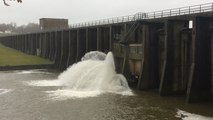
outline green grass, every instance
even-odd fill
[[[52,64],[52,62],[48,60],[35,56],[30,55],[22,53],[22,52],[16,50],[5,46],[0,43],[0,66],[12,66],[29,65],[33,65],[48,64]]]

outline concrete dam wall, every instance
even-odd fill
[[[134,17],[129,16],[122,19],[108,19],[108,22],[102,20],[94,23],[83,23],[78,25],[74,25],[69,29],[46,31],[35,33],[19,34],[10,36],[0,37],[1,43],[7,46],[18,50],[28,54],[35,55],[54,61],[56,68],[64,70],[69,66],[78,61],[79,61],[84,54],[90,51],[101,51],[107,53],[108,51],[112,51],[114,55],[116,66],[116,71],[124,74],[129,81],[129,84],[141,90],[154,89],[158,89],[161,96],[164,96],[176,94],[182,94],[186,96],[186,102],[212,101],[213,91],[213,43],[213,34],[212,30],[213,26],[213,3],[201,5],[184,8],[166,10],[161,12],[143,13],[136,14]],[[193,21],[193,24],[191,28],[189,26],[189,21]]]

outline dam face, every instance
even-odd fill
[[[165,96],[177,94],[182,94],[186,96],[186,102],[212,101],[213,91],[213,45],[212,47],[213,34],[212,30],[213,26],[213,7],[212,3],[194,6],[191,6],[187,8],[182,8],[146,13],[141,13],[131,16],[126,16],[121,18],[109,19],[73,25],[69,29],[46,31],[35,33],[21,34],[2,37],[0,39],[1,43],[7,46],[18,50],[28,54],[35,55],[54,61],[55,67],[63,70],[80,60],[84,54],[90,51],[101,51],[107,53],[109,50],[113,52],[115,60],[116,71],[125,75],[125,77],[129,80],[129,84],[141,90],[154,89],[158,89],[161,96]],[[189,21],[193,21],[193,26],[189,29]]]

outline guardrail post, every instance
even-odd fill
[[[189,8],[189,15],[191,13],[190,10],[190,5]]]
[[[179,7],[179,16],[181,13],[181,11]]]
[[[211,11],[213,11],[213,2],[211,6]]]
[[[163,11],[161,11],[161,17],[163,17]]]

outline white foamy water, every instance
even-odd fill
[[[0,89],[0,95],[2,95],[8,93],[12,91],[11,89]]]
[[[181,118],[183,120],[213,120],[213,118],[212,117],[208,117],[196,114],[191,113],[181,110],[178,109],[176,117],[179,118]]]
[[[50,99],[53,100],[64,100],[68,99],[72,98],[70,99],[82,98],[95,97],[103,93],[100,91],[76,91],[68,89],[59,89],[61,90],[51,91],[46,91],[45,93],[49,94]]]
[[[62,85],[61,81],[57,80],[42,80],[38,81],[34,81],[24,82],[28,85],[33,86],[44,86],[42,87],[49,86],[62,86]]]
[[[116,73],[115,68],[113,56],[111,52],[110,51],[107,55],[103,53],[95,51],[87,53],[83,58],[82,56],[82,61],[79,62],[71,66],[65,71],[58,76],[58,80],[50,80],[36,81],[28,82],[28,85],[37,86],[63,86],[64,88],[65,89],[53,91],[49,91],[45,92],[48,93],[50,97],[58,99],[76,98],[80,98],[91,97],[97,96],[103,93],[112,93],[124,95],[133,95],[133,94],[129,87],[126,79],[123,75],[119,74]]]
[[[28,74],[37,73],[38,74],[43,73],[47,74],[49,73],[45,71],[41,71],[41,69],[39,70],[40,69],[36,69],[34,70],[25,70],[19,71],[15,71],[15,73],[20,74]]]

